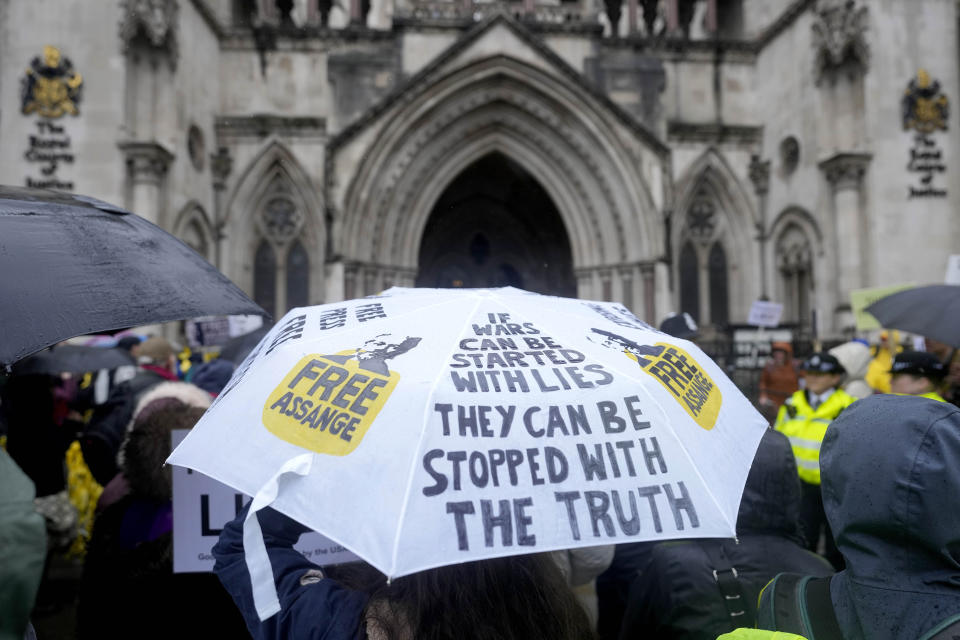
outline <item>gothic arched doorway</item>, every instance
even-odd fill
[[[491,153],[472,164],[454,179],[439,198],[432,210],[420,246],[417,286],[432,287],[484,287],[513,286],[541,293],[573,297],[576,291],[569,238],[554,203],[540,184],[518,164],[501,153]]]

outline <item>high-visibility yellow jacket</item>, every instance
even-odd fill
[[[923,397],[941,402],[946,402],[946,400],[936,392],[928,392],[930,393],[920,394],[919,397]]]
[[[840,412],[855,401],[854,397],[839,388],[814,410],[807,400],[805,390],[799,390],[786,400],[780,410],[774,427],[789,438],[796,461],[800,479],[811,484],[820,485],[819,451],[827,428]]]

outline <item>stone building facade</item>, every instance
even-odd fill
[[[371,294],[391,285],[458,286],[513,285],[544,292],[620,301],[651,322],[681,308],[717,330],[745,322],[752,301],[765,298],[785,303],[785,323],[808,327],[815,309],[821,334],[840,335],[851,330],[850,292],[863,287],[941,281],[949,254],[960,253],[960,189],[951,184],[958,126],[950,104],[959,93],[958,4],[953,0],[238,0],[0,0],[0,182],[70,190],[126,206],[184,239],[277,316],[288,308]]]

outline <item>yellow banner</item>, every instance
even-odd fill
[[[688,352],[676,346],[664,343],[656,343],[653,350],[659,350],[659,355],[650,355],[645,351],[641,356],[626,349],[627,356],[638,362],[641,368],[660,382],[663,387],[667,389],[690,416],[703,429],[710,430],[714,427],[722,404],[722,394],[711,379]]]
[[[262,413],[263,424],[271,433],[288,442],[315,452],[338,456],[347,455],[356,449],[399,381],[399,374],[382,367],[382,371],[372,370],[352,355],[352,350],[333,355],[309,354],[297,363],[268,397]]]
[[[865,311],[866,307],[887,296],[902,290],[913,288],[913,284],[903,284],[887,287],[869,288],[854,290],[850,292],[851,308],[855,319],[856,329],[861,331],[883,328],[875,317]]]

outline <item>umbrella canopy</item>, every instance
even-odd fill
[[[36,374],[81,373],[109,369],[137,364],[129,352],[121,349],[72,345],[61,345],[46,351],[38,353],[18,362],[13,368],[13,374],[18,375]]]
[[[158,322],[170,321],[210,314],[262,314],[266,313],[210,264],[181,241],[147,221],[120,208],[83,196],[24,188],[0,187],[0,328],[0,365],[8,365],[31,353],[72,336]]]
[[[220,351],[219,358],[236,363],[242,362],[251,351],[255,348],[270,329],[270,326],[263,326],[253,331],[233,338],[224,344]]]
[[[693,344],[658,332],[618,304],[549,297],[509,288],[492,290],[390,290],[377,297],[291,310],[247,357],[221,395],[168,461],[194,469],[254,497],[251,513],[267,503],[336,541],[392,577],[442,565],[500,556],[638,540],[734,536],[741,492],[766,421],[708,357]],[[264,565],[248,554],[250,567]]]
[[[907,331],[943,342],[954,347],[960,347],[960,300],[960,285],[932,285],[900,291],[885,297],[867,307],[866,311],[875,317],[882,326]]]

